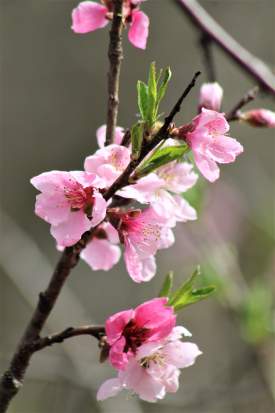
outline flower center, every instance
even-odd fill
[[[150,363],[152,362],[161,366],[163,366],[165,363],[165,359],[164,355],[159,352],[157,352],[149,356],[143,357],[139,362],[140,366],[144,368],[148,368],[150,367]]]
[[[137,326],[133,320],[129,320],[131,321],[124,327],[123,334],[124,338],[125,336],[126,344],[124,349],[125,353],[131,350],[135,353],[138,347],[142,345],[144,341],[148,338],[149,329],[142,327]]]
[[[86,213],[88,218],[91,217],[92,210],[94,203],[94,189],[93,187],[89,187],[83,188],[80,184],[76,183],[75,183],[74,187],[68,188],[64,188],[64,192],[65,196],[69,202],[71,207],[72,212],[73,211],[77,211],[82,210]]]

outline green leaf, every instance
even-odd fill
[[[173,306],[175,311],[178,311],[187,306],[207,298],[216,290],[216,287],[211,285],[196,289],[193,287],[197,277],[200,275],[200,267],[198,266],[190,278],[182,284],[179,288],[170,298],[168,304],[171,306]]]
[[[159,107],[159,105],[164,96],[165,96],[169,81],[170,81],[172,74],[171,70],[169,67],[165,69],[164,76],[158,91],[157,94],[157,107]]]
[[[140,113],[141,116],[144,121],[147,121],[148,103],[148,87],[144,82],[140,81],[137,82],[138,100],[138,105]]]
[[[201,274],[200,271],[200,266],[197,266],[197,267],[190,278],[182,284],[179,288],[170,298],[169,303],[170,305],[174,305],[183,295],[192,291],[193,285],[196,278]]]
[[[181,159],[183,156],[189,149],[188,145],[184,144],[183,145],[167,147],[156,150],[150,158],[146,161],[137,169],[136,174],[139,178],[148,174],[152,172],[156,169],[172,161]]]
[[[144,123],[142,122],[138,122],[132,127],[131,132],[132,153],[132,158],[134,159],[138,159],[142,145],[143,139]]]
[[[174,277],[173,271],[170,271],[165,278],[162,286],[158,296],[161,297],[169,297],[172,288],[173,282],[173,275]]]
[[[148,101],[147,120],[149,128],[151,128],[155,122],[157,118],[157,88],[156,71],[156,67],[155,62],[152,62],[150,66],[148,84]]]
[[[195,303],[205,299],[209,297],[211,295],[216,291],[216,287],[214,286],[209,286],[207,287],[191,291],[190,294],[186,294],[186,296],[183,296],[174,306],[174,311],[178,311],[187,306]]]

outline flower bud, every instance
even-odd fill
[[[221,107],[221,104],[223,96],[223,90],[221,86],[216,82],[212,82],[214,83],[205,83],[201,86],[199,100],[199,111],[200,111],[202,107],[212,110],[219,111]]]
[[[274,128],[275,126],[275,112],[265,109],[255,109],[245,112],[240,115],[240,119],[248,123],[252,126],[257,127],[261,127]]]

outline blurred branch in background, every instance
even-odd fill
[[[260,60],[243,47],[226,32],[205,10],[196,0],[175,0],[175,1],[191,20],[198,30],[205,36],[204,39],[207,39],[207,47],[211,46],[210,42],[212,41],[216,44],[241,67],[244,71],[255,79],[263,90],[275,96],[275,76],[269,68]],[[208,72],[210,77],[209,81],[214,75],[213,69],[209,68]],[[205,52],[207,57],[208,63],[212,61],[209,58],[209,53]]]

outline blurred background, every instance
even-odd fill
[[[158,274],[149,284],[136,285],[130,279],[122,262],[110,272],[92,272],[83,261],[74,269],[44,332],[51,333],[72,325],[103,322],[108,315],[136,305],[155,296],[166,273],[173,268],[177,285],[190,275],[196,265],[201,263],[204,279],[219,286],[215,297],[187,309],[180,314],[179,321],[193,332],[193,339],[204,353],[193,368],[182,371],[180,390],[157,404],[145,403],[125,394],[98,404],[94,397],[100,383],[115,374],[107,364],[99,365],[96,341],[87,337],[76,338],[43,351],[33,357],[23,388],[10,407],[10,413],[121,413],[180,413],[274,413],[275,374],[274,311],[275,291],[274,206],[274,130],[258,129],[233,123],[231,136],[236,137],[246,148],[235,164],[222,167],[221,179],[216,184],[208,184],[202,178],[197,189],[187,195],[200,212],[198,221],[176,226],[176,245],[157,254]],[[47,284],[59,255],[49,232],[49,226],[33,214],[36,193],[29,183],[31,177],[47,170],[73,170],[82,168],[83,159],[97,148],[95,130],[105,122],[106,106],[106,82],[108,29],[83,36],[72,34],[70,13],[79,2],[70,0],[1,0],[2,63],[1,68],[1,214],[0,284],[0,371],[6,367],[37,300],[37,295]],[[162,110],[170,109],[196,70],[204,70],[197,32],[172,0],[150,0],[142,6],[151,19],[149,45],[145,52],[133,48],[124,36],[125,55],[122,72],[119,125],[129,127],[137,119],[136,84],[138,79],[145,80],[150,62],[156,60],[158,67],[172,66],[173,77]],[[243,45],[273,68],[275,63],[274,47],[275,0],[203,0],[200,4]],[[224,110],[229,110],[254,83],[219,50],[214,48],[218,79],[225,89]],[[188,97],[177,120],[182,123],[191,119],[196,112],[199,86]],[[274,100],[261,95],[250,107],[266,107],[275,110]],[[199,82],[206,81],[203,74]]]

